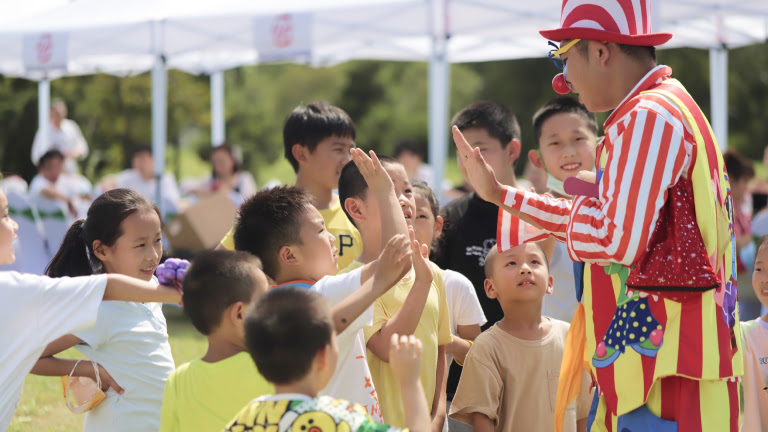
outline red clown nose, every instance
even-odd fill
[[[567,94],[571,92],[571,90],[566,81],[563,73],[559,73],[554,77],[552,82],[552,86],[555,92],[559,94]]]

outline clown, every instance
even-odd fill
[[[558,407],[564,407],[579,388],[573,377],[583,364],[592,373],[598,387],[589,420],[589,431],[738,431],[739,409],[737,381],[743,370],[736,299],[736,276],[730,189],[721,154],[705,116],[681,84],[671,77],[672,68],[656,64],[655,47],[669,41],[671,33],[652,33],[650,0],[563,0],[560,28],[540,32],[554,47],[549,56],[564,72],[553,79],[553,88],[560,93],[577,92],[580,100],[592,113],[613,110],[604,123],[605,136],[597,146],[596,173],[584,172],[564,184],[574,200],[556,199],[498,184],[480,153],[471,148],[456,127],[452,132],[469,178],[479,195],[517,218],[541,228],[542,232],[565,240],[572,260],[584,263],[575,270],[583,283],[577,294],[581,303],[572,325],[559,384]]]

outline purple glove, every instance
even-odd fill
[[[156,268],[156,274],[160,284],[168,286],[174,286],[174,281],[182,283],[188,267],[190,263],[188,260],[174,258],[170,258]]]

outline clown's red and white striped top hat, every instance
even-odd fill
[[[664,44],[672,37],[672,33],[652,33],[651,20],[651,0],[563,0],[561,12],[561,28],[549,30],[540,30],[540,34],[550,40],[559,42],[563,40],[578,39],[598,40],[630,45],[647,46],[655,46]]]

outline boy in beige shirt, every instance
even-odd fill
[[[498,299],[505,317],[479,336],[467,355],[458,389],[450,409],[450,417],[473,426],[474,432],[497,431],[550,431],[554,429],[554,414],[559,373],[569,323],[542,316],[542,301],[545,294],[552,294],[553,278],[549,275],[548,262],[542,248],[537,243],[526,243],[501,252],[494,248],[488,253],[485,263],[486,278],[484,285],[487,297]],[[591,402],[591,380],[585,371],[579,399],[566,409],[564,432],[585,431]]]

